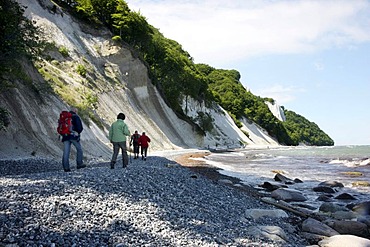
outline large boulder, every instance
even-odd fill
[[[288,186],[286,185],[280,184],[282,183],[272,182],[265,182],[261,185],[260,185],[261,187],[266,189],[268,191],[273,191],[280,188],[288,188]]]
[[[364,216],[366,215],[370,215],[370,201],[364,201],[366,202],[362,202],[355,205],[352,209],[354,211],[359,214]]]
[[[319,195],[316,200],[316,201],[327,202],[331,202],[335,200],[333,200],[331,195]]]
[[[351,235],[336,235],[320,241],[318,244],[321,247],[370,247],[370,240],[363,238]]]
[[[313,191],[318,192],[320,192],[332,194],[336,193],[336,192],[333,188],[326,186],[316,186],[318,187],[314,187],[313,190]]]
[[[361,216],[357,218],[357,221],[361,222],[367,225],[369,229],[370,227],[370,216],[368,215],[364,216]]]
[[[287,184],[294,184],[294,181],[291,179],[279,173],[277,173],[274,178],[275,181],[281,182]]]
[[[302,231],[323,236],[328,236],[328,237],[336,235],[339,235],[339,232],[338,232],[332,228],[325,224],[317,220],[311,218],[307,218],[302,224]]]
[[[336,181],[323,181],[325,182],[321,182],[318,186],[322,186],[333,187],[343,187],[345,186],[341,183]]]
[[[333,213],[332,212],[331,217],[333,217],[334,219],[341,220],[349,220],[356,219],[358,216],[359,215],[354,212],[350,211],[337,211]]]
[[[320,194],[316,200],[319,201],[329,202],[333,201],[332,196],[333,195],[322,194],[321,196]]]
[[[338,211],[349,211],[349,209],[344,206],[339,205],[335,203],[329,202],[324,202],[320,207],[319,209],[321,212],[334,213]]]
[[[333,221],[327,222],[328,227],[329,226],[341,234],[346,234],[353,235],[361,237],[369,237],[369,233],[367,225],[361,222],[357,221],[347,221],[339,220],[335,220]]]
[[[258,219],[262,217],[275,218],[287,218],[288,216],[288,215],[284,210],[278,209],[274,210],[262,209],[251,209],[246,211],[246,216],[254,219]]]
[[[274,241],[281,242],[285,243],[288,239],[283,229],[277,226],[252,226],[247,228],[247,231],[249,235],[259,238],[263,237],[264,238],[270,239]]]
[[[282,200],[287,202],[298,201],[306,201],[307,199],[300,191],[292,189],[283,188],[279,188],[279,189],[273,191],[271,194],[272,197],[277,200]]]
[[[352,195],[347,193],[343,193],[335,197],[335,199],[344,200],[357,200],[356,197],[355,197]]]

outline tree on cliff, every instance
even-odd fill
[[[32,59],[41,51],[44,43],[39,40],[40,30],[32,24],[33,23],[24,16],[25,7],[20,6],[15,0],[0,0],[0,77],[0,93],[14,86],[12,80],[18,79],[17,78],[21,72],[18,61],[25,57]],[[9,112],[0,105],[0,131],[9,124]]]
[[[33,23],[24,16],[25,7],[23,7],[13,0],[0,0],[0,54],[1,52],[0,62],[1,66],[11,64],[15,60],[25,56],[31,57],[35,55],[40,51],[41,43],[39,38],[40,30],[32,24]]]

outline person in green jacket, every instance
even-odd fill
[[[111,126],[109,132],[109,139],[110,141],[113,145],[113,153],[110,165],[112,170],[114,168],[120,148],[122,151],[122,156],[123,168],[127,167],[128,163],[128,159],[126,141],[126,136],[130,136],[130,133],[128,127],[124,121],[125,120],[125,116],[122,112],[117,115],[117,121],[114,122]]]

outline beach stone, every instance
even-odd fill
[[[313,190],[313,191],[318,192],[322,192],[332,194],[336,193],[336,191],[330,187],[326,186],[316,186],[318,187],[314,187]]]
[[[357,218],[358,215],[355,213],[351,211],[337,211],[331,214],[333,215],[331,215],[334,219],[343,220],[349,220]]]
[[[261,187],[266,189],[268,191],[273,191],[280,188],[287,188],[289,187],[280,183],[274,182],[264,182],[261,186]]]
[[[283,229],[277,226],[266,226],[258,225],[260,226],[256,226],[248,227],[247,230],[248,234],[255,237],[261,238],[261,237],[269,239],[274,241],[281,242],[286,242],[288,239]]]
[[[370,227],[370,216],[361,216],[357,218],[357,221],[361,222],[367,225],[369,229]]]
[[[283,188],[279,188],[279,189],[273,191],[271,194],[272,197],[278,200],[282,200],[287,202],[296,201],[306,201],[307,199],[300,191],[296,190]]]
[[[328,238],[323,240],[318,243],[320,247],[369,247],[370,245],[370,240],[361,237],[350,235],[335,235],[337,236],[332,236]]]
[[[367,237],[369,236],[369,232],[366,224],[356,221],[346,221],[337,220],[333,221],[328,221],[327,224],[329,226],[341,234],[346,234],[353,235],[361,237]]]
[[[287,184],[294,184],[294,181],[291,179],[279,173],[277,173],[274,178],[275,181],[277,181]]]
[[[357,199],[353,196],[347,193],[343,193],[335,197],[335,199],[346,200],[355,200]]]
[[[233,183],[231,180],[227,179],[219,179],[218,182],[223,184],[232,185]]]
[[[321,195],[315,200],[319,201],[330,202],[334,200],[329,196],[327,195]]]
[[[367,201],[359,203],[352,207],[352,211],[354,211],[359,214],[362,215],[370,215],[370,201]]]
[[[249,209],[251,210],[246,210],[246,216],[254,219],[258,219],[262,217],[277,218],[284,218],[288,217],[288,214],[283,210],[279,209],[275,210],[263,209]]]
[[[323,212],[327,212],[332,213],[339,211],[350,211],[345,207],[332,202],[325,202],[319,207],[319,211]]]
[[[319,221],[312,218],[307,218],[302,224],[302,230],[303,232],[307,232],[319,235],[326,236],[331,237],[329,236],[339,235],[339,232],[338,232],[332,228],[325,224]]]
[[[343,187],[345,186],[341,183],[336,181],[323,181],[325,182],[321,182],[318,186],[322,186],[333,187]]]
[[[316,234],[305,232],[301,232],[300,235],[305,238],[308,243],[313,244],[305,247],[318,247],[320,246],[316,245],[318,242],[322,240],[327,238],[328,237]]]

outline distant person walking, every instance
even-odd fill
[[[113,153],[110,165],[111,169],[115,169],[114,168],[120,148],[122,151],[122,156],[123,168],[127,167],[128,163],[128,159],[126,141],[126,136],[130,136],[130,131],[129,133],[128,127],[124,121],[125,120],[125,116],[122,112],[117,115],[117,119],[111,126],[109,132],[109,139],[110,141],[113,145]]]
[[[77,151],[76,162],[77,169],[81,169],[87,166],[83,164],[83,154],[82,147],[80,141],[80,135],[83,130],[83,126],[80,118],[77,114],[78,111],[77,108],[72,108],[69,112],[71,115],[72,131],[69,131],[70,134],[66,134],[62,135],[62,141],[64,145],[62,161],[62,164],[65,172],[71,172],[70,167],[69,160],[71,145],[74,145]]]
[[[135,159],[139,158],[139,143],[140,133],[139,135],[137,129],[134,134],[131,136],[130,145],[130,146],[133,145],[134,159]]]
[[[148,148],[149,146],[149,142],[151,141],[149,137],[147,136],[146,136],[145,132],[143,132],[139,139],[139,145],[141,146],[141,150],[142,160],[146,160]]]

